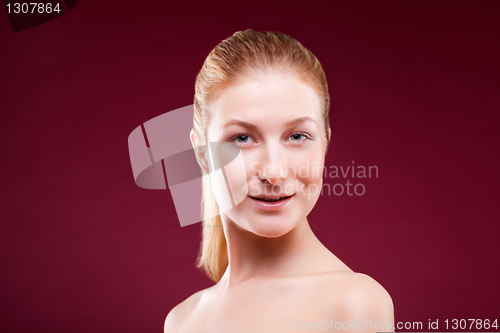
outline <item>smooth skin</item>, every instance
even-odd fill
[[[220,281],[213,286],[194,294],[171,310],[165,321],[164,332],[294,332],[311,326],[316,329],[334,329],[335,323],[366,322],[388,325],[394,322],[393,305],[390,296],[383,287],[367,275],[355,273],[325,247],[312,232],[307,217],[319,198],[323,175],[317,169],[325,164],[326,136],[319,97],[313,89],[293,75],[275,74],[262,78],[247,78],[225,90],[213,104],[207,134],[210,142],[233,142],[243,153],[249,194],[239,205],[221,215],[229,256],[228,268]],[[271,194],[280,196],[293,195],[287,205],[278,211],[263,211],[250,197],[261,197]],[[344,325],[342,332],[360,332],[393,331],[392,327],[356,327]],[[191,139],[194,147],[199,146],[192,134]],[[200,154],[201,166],[206,165]],[[316,223],[335,223],[327,220]]]

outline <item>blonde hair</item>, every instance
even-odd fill
[[[250,76],[258,79],[277,73],[291,74],[313,87],[321,99],[327,146],[329,142],[329,122],[328,117],[330,101],[326,78],[321,65],[317,58],[299,42],[286,34],[265,31],[259,32],[250,29],[243,31],[239,31],[221,42],[210,52],[197,76],[195,85],[193,131],[195,138],[199,145],[207,145],[206,131],[210,116],[209,110],[211,103],[215,101],[226,88]],[[212,193],[208,177],[204,177],[202,185],[203,224],[202,241],[197,267],[202,267],[207,275],[216,282],[220,280],[226,269],[228,261],[228,251],[218,205]]]

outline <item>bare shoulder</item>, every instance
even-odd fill
[[[173,308],[167,315],[164,324],[164,333],[179,332],[182,326],[196,307],[206,289],[195,293]]]
[[[349,301],[348,304],[355,308],[359,308],[365,306],[375,306],[384,308],[392,311],[393,307],[392,299],[386,289],[376,281],[376,280],[365,274],[359,273],[350,273],[345,279],[345,293],[346,301]]]
[[[333,300],[336,313],[340,313],[344,318],[356,320],[363,318],[376,321],[388,321],[393,322],[394,318],[394,312],[392,299],[386,289],[375,280],[369,276],[365,274],[350,272],[339,272],[331,274],[327,279],[327,282],[323,282],[326,290],[327,297]]]

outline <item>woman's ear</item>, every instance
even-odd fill
[[[205,174],[209,174],[209,168],[208,157],[209,157],[206,145],[202,146],[199,145],[194,134],[193,129],[192,129],[190,133],[190,138],[196,158],[199,165],[201,167]]]
[[[328,131],[328,142],[330,142],[331,138],[331,130],[329,126]]]

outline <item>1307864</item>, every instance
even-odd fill
[[[14,13],[15,14],[49,14],[54,12],[59,14],[61,11],[60,4],[58,3],[54,4],[50,3],[7,3],[6,6],[8,14]]]
[[[481,330],[498,329],[497,319],[493,320],[487,319],[453,319],[449,320],[447,319],[444,321],[446,325],[446,329],[459,329],[463,330],[465,329],[474,330],[472,329]]]

